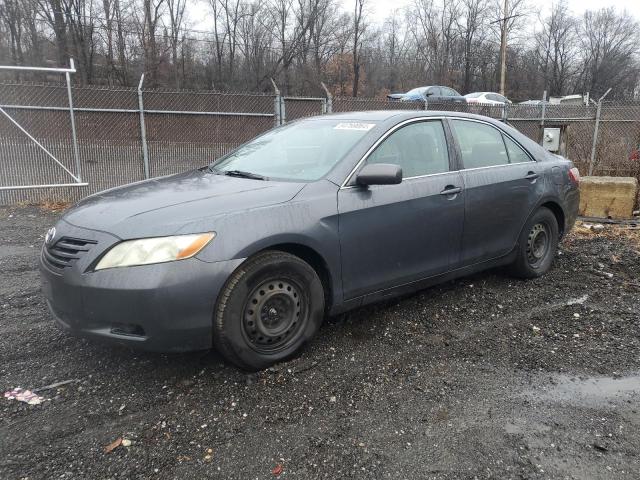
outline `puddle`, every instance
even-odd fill
[[[597,377],[581,378],[559,375],[553,378],[554,383],[550,386],[528,391],[525,395],[535,400],[562,402],[590,406],[595,406],[615,403],[640,402],[640,374],[617,378],[609,377]]]

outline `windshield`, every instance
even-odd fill
[[[295,123],[273,130],[256,138],[228,155],[214,162],[211,167],[215,172],[248,173],[274,179],[305,181],[314,181],[323,177],[343,158],[354,145],[374,127],[376,123],[344,120],[340,121],[319,120]]]
[[[470,93],[465,95],[466,98],[476,98],[480,97],[485,93],[481,92],[478,92],[474,93]]]
[[[419,88],[415,88],[407,92],[406,95],[421,95],[425,92],[428,87],[417,87]]]

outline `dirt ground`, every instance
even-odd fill
[[[32,207],[0,208],[0,393],[18,387],[32,389],[71,379],[72,383],[38,392],[47,399],[40,405],[29,405],[0,397],[0,478],[59,479],[181,478],[260,479],[278,478],[509,479],[636,479],[640,477],[640,231],[609,227],[597,234],[580,227],[564,241],[551,273],[534,281],[517,281],[498,270],[438,286],[398,301],[361,309],[326,323],[316,341],[297,359],[251,376],[227,365],[213,352],[178,355],[145,354],[104,346],[68,336],[55,328],[40,293],[36,263],[45,232],[59,215]],[[132,443],[105,454],[105,447],[120,437]]]

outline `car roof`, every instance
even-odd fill
[[[369,130],[366,139],[358,144],[348,155],[354,158],[361,158],[377,139],[394,126],[408,120],[435,117],[460,118],[480,121],[493,125],[513,137],[530,152],[537,157],[543,157],[547,153],[542,147],[519,132],[512,127],[495,119],[484,116],[469,113],[453,111],[423,110],[373,110],[371,111],[360,111],[326,114],[313,117],[305,117],[294,122],[304,122],[340,121],[349,122],[376,122],[375,126]],[[353,167],[349,162],[340,162],[328,175],[326,179],[340,185]]]
[[[493,120],[486,117],[462,112],[450,111],[426,110],[370,110],[368,111],[358,111],[327,114],[313,117],[309,117],[299,120],[308,120],[312,121],[333,120],[368,121],[384,122],[392,119],[396,116],[399,121],[412,118],[425,117],[440,117],[444,116],[451,117],[459,117],[476,118],[488,121]]]

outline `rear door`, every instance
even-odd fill
[[[390,163],[400,165],[403,170],[403,181],[397,185],[357,186],[350,182],[338,191],[339,224],[344,292],[346,300],[370,293],[405,284],[447,271],[458,260],[464,213],[464,195],[460,173],[451,168],[452,149],[449,132],[441,120],[415,120],[395,127],[383,137],[365,159],[360,168],[366,163]]]
[[[466,103],[466,100],[459,93],[452,89],[447,87],[441,87],[443,94],[448,102],[461,103]]]
[[[509,253],[515,245],[520,232],[527,218],[542,196],[544,188],[541,168],[525,150],[510,137],[493,125],[481,121],[466,119],[450,119],[450,125],[460,154],[465,192],[465,217],[461,256],[461,265],[467,265],[498,257]]]

